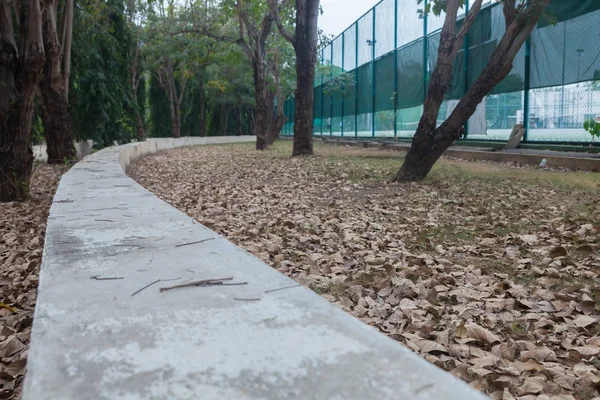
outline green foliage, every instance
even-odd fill
[[[93,139],[98,147],[110,146],[115,142],[122,143],[130,141],[135,135],[134,113],[137,102],[132,97],[130,81],[131,50],[134,45],[131,30],[125,17],[123,3],[117,0],[82,0],[75,9],[72,57],[72,73],[70,99],[74,129],[79,140]]]
[[[589,132],[592,136],[600,138],[600,122],[598,122],[592,119],[591,119],[584,122],[584,129]]]
[[[149,132],[149,136],[154,137],[171,137],[170,126],[170,122],[169,105],[166,93],[160,85],[155,75],[152,75],[150,79],[149,91],[149,98],[150,116],[151,128]]]

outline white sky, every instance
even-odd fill
[[[321,0],[321,5],[323,10],[323,14],[319,16],[319,26],[327,35],[332,34],[336,36],[340,34],[356,20],[380,1],[378,0]]]

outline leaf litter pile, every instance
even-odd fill
[[[0,375],[0,400],[19,398],[25,369],[33,315],[37,294],[39,270],[42,257],[47,218],[54,194],[61,176],[67,169],[63,166],[52,166],[41,164],[36,167],[31,181],[29,201],[21,203],[0,203]]]
[[[290,159],[290,143],[280,143],[266,152],[257,152],[249,145],[209,146],[172,150],[139,160],[129,173],[148,189],[207,226],[220,233],[290,277],[316,291],[346,311],[402,343],[432,363],[448,371],[496,399],[600,399],[600,174],[552,171],[520,166],[442,159],[424,182],[409,184],[386,183],[401,163],[398,153],[317,144],[315,157]]]

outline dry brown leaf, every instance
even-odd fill
[[[576,326],[582,328],[586,328],[596,322],[597,322],[597,318],[591,317],[593,316],[583,315],[578,315],[573,321]]]
[[[526,378],[523,383],[518,389],[518,394],[521,395],[532,394],[536,394],[541,393],[544,389],[547,378],[543,376],[535,376]]]
[[[472,325],[467,327],[467,333],[468,337],[484,342],[491,344],[501,341],[499,337],[494,334],[490,331],[480,326],[476,325]]]

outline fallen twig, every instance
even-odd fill
[[[228,278],[209,279],[201,280],[173,286],[169,287],[161,288],[160,290],[161,292],[178,288],[186,287],[201,286],[207,286],[223,284],[224,281],[228,281],[233,279],[233,277],[226,277]]]
[[[292,288],[298,287],[302,286],[299,284],[294,284],[296,285],[291,285],[275,289],[268,290],[263,293],[270,293],[279,291]]]
[[[102,280],[119,280],[124,279],[124,277],[112,276],[104,276],[96,275],[98,276],[93,276],[89,279]]]
[[[113,220],[103,219],[95,219],[95,221],[100,222],[110,222],[114,223],[114,221]]]
[[[259,301],[262,299],[260,298],[233,298],[234,300],[243,301]]]
[[[156,284],[157,283],[161,281],[161,279],[159,279],[143,287],[132,294],[131,293],[131,297],[132,297],[144,290],[151,286]]]
[[[206,239],[198,241],[187,243],[177,245],[174,247],[181,247],[196,244],[202,243],[208,241],[216,239],[214,238],[210,238]]]

